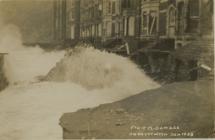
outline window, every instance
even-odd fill
[[[109,0],[108,5],[108,13],[111,13],[111,2]]]
[[[202,13],[201,20],[201,33],[204,34],[213,34],[213,0],[204,0],[201,7],[202,7],[202,10],[203,8],[201,15]]]
[[[112,3],[112,13],[115,14],[116,10],[116,2],[114,0]]]
[[[95,30],[96,31],[95,25],[92,25],[91,28],[91,32],[92,30],[91,35],[92,36],[94,37],[96,34]]]
[[[157,24],[157,15],[156,17],[157,12],[155,11],[151,11],[149,15],[149,28],[148,28],[150,36],[151,34],[155,34],[156,32],[157,27],[156,29],[157,25],[156,27]]]
[[[128,32],[129,36],[134,36],[135,34],[135,18],[133,17],[128,18],[129,22],[127,23],[129,24],[128,27],[129,27]]]
[[[73,19],[75,18],[75,13],[74,15],[75,12],[73,8],[71,12],[70,12],[72,20]]]
[[[159,18],[159,34],[163,36],[164,35],[166,35],[166,27],[167,23],[166,22],[166,17],[167,19],[166,13],[160,13]]]
[[[189,3],[188,8],[189,6],[189,13],[191,17],[197,16],[198,17],[200,13],[199,9],[200,11],[200,6],[199,8],[200,5],[199,0],[190,0]]]
[[[191,33],[198,32],[199,30],[199,20],[200,16],[199,18],[200,12],[200,1],[198,0],[190,0],[188,4],[188,8],[187,19],[187,25],[186,32]]]
[[[110,38],[112,31],[112,23],[111,22],[107,22],[107,26],[106,30],[107,32],[107,36],[109,36]]]
[[[114,36],[115,36],[115,23],[112,23],[112,28],[111,35]]]
[[[148,28],[147,30],[148,22],[148,17],[147,12],[143,12],[142,19],[142,33],[145,35],[147,35],[148,30],[147,32]]]
[[[99,4],[98,7],[98,15],[101,16],[102,14],[102,4]]]
[[[73,24],[71,27],[71,39],[74,39],[75,37],[75,26]]]
[[[100,23],[98,26],[98,36],[101,37],[102,35],[102,25]]]
[[[123,20],[123,24],[124,32],[124,36],[127,36],[128,32],[128,19],[125,17]]]
[[[157,30],[157,11],[144,11],[142,14],[142,34],[145,35],[149,35],[156,34]]]
[[[120,32],[120,22],[116,22],[115,27],[115,32],[118,36]]]
[[[122,7],[125,8],[130,8],[131,6],[131,0],[123,0]]]
[[[178,3],[177,9],[178,11],[178,15],[176,16],[178,16],[178,20],[177,29],[179,35],[181,35],[184,31],[184,4],[185,3],[182,2]]]
[[[131,0],[127,0],[127,8],[130,8],[131,6]]]
[[[175,26],[175,20],[176,22],[175,13],[176,13],[174,8],[172,8],[174,7],[170,8],[169,13],[169,25],[171,26]]]

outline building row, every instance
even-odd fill
[[[95,44],[95,46],[107,48],[112,47],[112,48],[116,47],[119,42],[127,42],[130,50],[130,57],[137,60],[139,62],[149,62],[151,71],[156,71],[161,68],[155,67],[158,65],[166,67],[169,69],[167,65],[171,65],[172,55],[176,56],[180,59],[187,58],[191,58],[195,60],[192,65],[197,65],[196,59],[200,60],[198,52],[199,48],[205,47],[205,51],[209,49],[213,51],[213,0],[55,0],[55,26],[54,28],[57,40],[71,44],[81,40],[88,41]],[[182,50],[187,50],[188,53],[177,53]],[[203,44],[200,46],[196,45],[198,44]],[[214,55],[212,54],[207,54],[208,55]],[[161,64],[162,62],[166,64]]]
[[[170,39],[178,39],[182,36],[197,35],[204,35],[204,34],[212,31],[213,4],[213,0],[54,0],[55,22],[55,37],[59,40],[74,40],[90,38],[93,39],[99,39],[104,42],[118,38],[134,38],[140,40],[163,38]]]

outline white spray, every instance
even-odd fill
[[[113,102],[138,93],[142,91],[158,87],[159,85],[154,82],[138,69],[136,65],[127,59],[110,53],[100,51],[93,48],[86,48],[74,49],[71,55],[63,57],[65,52],[44,52],[40,47],[29,48],[22,45],[21,36],[18,29],[14,26],[8,26],[3,29],[0,29],[0,52],[7,52],[8,54],[5,59],[5,68],[6,76],[10,82],[10,86],[0,93],[0,139],[3,140],[62,140],[62,131],[60,126],[58,125],[60,116],[66,112],[72,112],[82,108],[93,107],[101,104]],[[44,82],[32,83],[36,77],[48,74],[45,78],[48,81]]]
[[[55,66],[56,62],[60,60],[64,55],[64,51],[52,52],[46,52],[39,47],[40,46],[30,47],[25,47],[22,43],[22,38],[19,30],[16,26],[12,25],[8,25],[6,26],[0,30],[0,52],[3,53],[8,53],[5,57],[5,67],[4,65],[6,76],[10,84],[26,83],[35,81],[36,77],[42,75],[46,75],[51,68]]]

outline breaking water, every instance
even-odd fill
[[[159,85],[146,76],[136,65],[126,58],[109,53],[100,51],[93,48],[86,48],[74,49],[70,55],[65,55],[65,51],[47,52],[38,47],[31,47],[29,48],[22,45],[21,36],[18,30],[15,26],[8,26],[0,31],[0,51],[9,53],[5,58],[5,63],[4,67],[10,86],[0,93],[0,140],[62,140],[62,131],[59,125],[59,119],[64,112],[72,112],[82,108],[94,107],[102,104],[116,101],[138,93],[142,91],[158,87]],[[38,76],[45,76],[45,81],[41,82],[37,80]]]

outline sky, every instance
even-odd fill
[[[1,20],[3,20],[5,24],[13,24],[19,27],[22,33],[23,37],[23,41],[28,43],[41,42],[47,42],[51,40],[52,39],[53,21],[52,1],[42,0],[0,0],[0,16]]]

